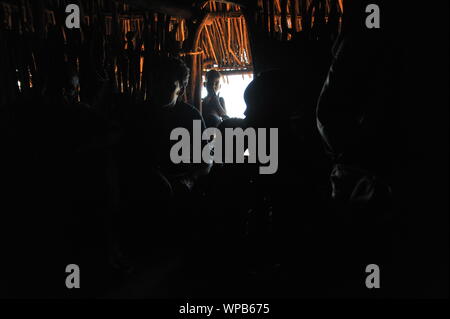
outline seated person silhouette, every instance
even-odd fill
[[[170,152],[173,146],[178,141],[170,141],[170,133],[177,128],[183,128],[188,130],[192,138],[194,135],[194,121],[201,121],[201,131],[205,130],[205,125],[202,116],[196,108],[182,101],[181,99],[185,92],[189,80],[190,70],[182,60],[173,58],[159,58],[151,73],[150,86],[150,99],[147,109],[148,113],[151,113],[152,135],[150,139],[154,144],[154,152],[156,156],[154,164],[169,181],[174,189],[178,189],[178,185],[191,190],[199,176],[206,175],[209,171],[209,165],[205,164],[193,164],[192,156],[193,154],[192,149],[190,154],[191,158],[190,164],[183,163],[175,164],[170,160]],[[202,148],[206,143],[206,141],[202,141]]]
[[[194,120],[201,121],[201,131],[205,130],[204,122],[201,115],[197,109],[181,100],[188,83],[190,71],[184,62],[177,58],[157,57],[152,60],[149,70],[149,98],[143,104],[128,108],[130,112],[124,128],[124,137],[122,141],[121,160],[121,195],[124,207],[127,212],[127,219],[132,219],[130,228],[132,235],[139,234],[133,244],[137,242],[148,243],[148,236],[155,236],[161,240],[156,234],[163,234],[167,240],[174,240],[174,235],[180,235],[176,228],[184,223],[184,218],[190,218],[190,211],[192,199],[192,190],[199,177],[209,173],[210,165],[202,163],[195,164],[192,159],[193,153],[191,148],[189,155],[191,159],[189,163],[173,163],[170,155],[172,147],[180,141],[170,139],[172,131],[177,128],[183,128],[190,132],[190,137],[194,136]],[[202,147],[207,144],[204,140]]]
[[[224,120],[228,118],[224,98],[220,97],[219,94],[221,87],[221,83],[220,83],[222,76],[217,70],[212,70],[206,73],[206,81],[204,84],[207,90],[208,94],[202,101],[203,114],[205,121],[207,127],[217,127]]]

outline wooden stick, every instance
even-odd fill
[[[207,39],[211,49],[212,57],[213,55],[215,62],[216,60],[216,64],[218,64],[218,61],[214,51],[214,47],[213,47],[212,43],[208,29],[207,25],[206,27],[205,25],[204,30],[206,31]]]
[[[296,6],[297,0],[290,0],[290,8],[291,22],[293,34],[294,35],[298,32],[297,25],[297,11]]]
[[[274,1],[275,6],[276,10],[275,14],[276,13],[280,13],[282,10],[282,5],[280,5],[280,0],[271,0]]]
[[[217,19],[214,23],[216,26],[220,38],[221,50],[222,54],[223,54],[222,61],[224,64],[227,60],[228,62],[228,53],[225,35],[222,29],[221,22],[223,21],[217,21]]]
[[[273,0],[269,0],[270,6],[269,5],[270,11],[270,18],[271,28],[270,33],[272,38],[274,38],[275,32],[276,21],[275,20],[275,13],[274,2]]]
[[[244,30],[244,19],[240,19],[239,22],[239,28],[241,40],[240,50],[241,60],[243,61],[245,60],[244,57],[245,41]]]

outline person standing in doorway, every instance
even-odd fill
[[[208,94],[202,101],[203,111],[203,116],[205,121],[206,127],[218,127],[223,120],[228,119],[224,98],[220,97],[221,81],[222,77],[221,73],[215,70],[212,70],[206,73],[206,79],[205,86],[207,90]]]

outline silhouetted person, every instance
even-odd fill
[[[49,70],[43,84],[32,87],[14,109],[15,119],[11,124],[14,131],[11,146],[16,145],[15,157],[8,169],[18,182],[10,182],[11,197],[21,214],[14,213],[9,226],[16,239],[16,248],[21,257],[16,259],[19,264],[25,264],[27,260],[41,260],[36,266],[42,275],[30,282],[24,283],[12,276],[17,283],[18,291],[25,296],[35,287],[41,287],[40,295],[55,294],[61,291],[57,274],[59,269],[67,266],[67,260],[74,260],[78,263],[106,269],[107,255],[106,235],[107,203],[107,172],[105,168],[107,161],[107,123],[101,116],[79,101],[78,96],[79,85],[77,72],[66,64]],[[89,287],[84,293],[92,293]]]
[[[358,279],[354,273],[374,259],[379,260],[379,266],[389,270],[390,248],[390,220],[393,215],[392,205],[394,185],[393,174],[399,152],[405,145],[399,137],[402,133],[400,111],[402,102],[395,99],[395,90],[399,85],[396,78],[400,64],[396,62],[394,46],[395,40],[391,39],[389,25],[382,19],[382,29],[368,29],[365,25],[366,15],[363,8],[371,1],[349,2],[342,34],[334,48],[334,59],[320,97],[317,109],[317,125],[333,164],[333,168],[330,176],[332,188],[331,196],[337,212],[336,229],[342,234],[338,236],[340,249],[335,251],[344,259],[342,276],[346,281],[342,291],[346,293],[358,294],[359,290]],[[390,12],[385,6],[383,18]],[[347,286],[353,281],[355,286]]]
[[[355,12],[351,11],[353,7],[349,5],[349,11],[354,14],[344,25],[344,30],[334,48],[334,59],[320,97],[317,109],[317,122],[319,130],[334,164],[334,169],[332,174],[333,198],[337,200],[365,204],[378,196],[389,197],[390,177],[392,173],[392,154],[396,153],[395,130],[396,123],[395,113],[387,103],[392,101],[396,68],[393,58],[392,44],[382,31],[366,29],[364,25],[363,3],[355,3]],[[368,187],[365,191],[357,185],[363,178],[367,180],[359,186]],[[375,194],[370,194],[374,187],[378,188]]]
[[[323,212],[323,206],[317,186],[316,175],[313,165],[315,158],[310,149],[309,141],[305,141],[305,136],[292,128],[292,113],[309,106],[302,105],[301,76],[288,71],[272,70],[260,74],[250,83],[245,92],[244,98],[247,105],[245,122],[247,127],[260,128],[273,128],[278,129],[278,171],[272,175],[262,175],[258,174],[253,177],[259,202],[251,217],[251,225],[258,225],[259,229],[254,229],[257,237],[265,240],[255,240],[256,245],[266,245],[261,250],[271,251],[269,260],[263,261],[271,265],[278,262],[287,271],[293,270],[292,276],[296,278],[301,277],[300,272],[309,273],[309,277],[300,279],[306,287],[312,288],[320,276],[319,269],[314,261],[320,254],[322,239],[320,235],[323,227],[320,220],[321,216],[318,212]],[[297,255],[297,251],[302,251],[302,256]],[[267,144],[271,143],[268,138]]]
[[[170,141],[170,135],[173,130],[177,128],[183,128],[189,131],[191,138],[194,138],[195,133],[193,129],[194,121],[200,121],[202,133],[206,129],[202,116],[196,108],[182,101],[189,80],[190,70],[182,60],[173,58],[161,58],[156,61],[151,72],[150,87],[150,98],[147,108],[147,114],[152,114],[151,122],[154,126],[152,140],[155,144],[153,149],[156,156],[156,165],[167,178],[176,190],[180,185],[191,189],[199,177],[208,173],[209,169],[209,165],[205,164],[194,164],[192,150],[190,154],[190,164],[174,164],[170,158],[170,151],[176,141]],[[201,141],[203,147],[207,142]]]
[[[202,104],[202,111],[205,122],[207,127],[217,127],[223,120],[228,118],[226,108],[225,102],[224,98],[219,96],[221,85],[222,75],[217,70],[212,70],[206,73],[206,81],[204,84],[207,90],[207,96],[203,99]]]
[[[172,147],[179,141],[171,141],[171,133],[174,129],[183,128],[190,132],[191,138],[194,138],[194,121],[200,121],[200,134],[205,128],[201,114],[192,106],[182,101],[189,79],[190,70],[182,60],[176,58],[156,57],[151,65],[149,83],[150,88],[148,101],[141,105],[137,105],[131,112],[128,123],[125,128],[120,172],[121,176],[121,191],[128,216],[136,216],[132,223],[136,228],[131,230],[133,235],[141,236],[141,243],[145,248],[150,242],[144,238],[149,235],[153,238],[159,234],[167,240],[175,240],[175,236],[182,236],[175,231],[177,225],[183,224],[180,220],[189,219],[191,210],[192,191],[199,177],[209,172],[209,165],[203,163],[197,164],[193,163],[192,141],[191,139],[190,163],[173,163],[170,155]],[[168,244],[162,239],[161,246]],[[203,147],[207,142],[202,142]]]

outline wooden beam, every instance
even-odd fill
[[[236,19],[244,17],[244,14],[240,12],[211,12],[207,14],[207,18],[209,19],[218,18],[236,18]]]

